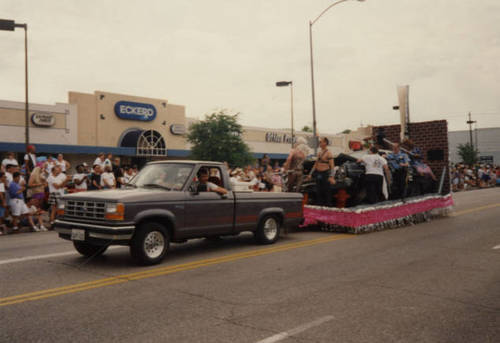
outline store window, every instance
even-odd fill
[[[165,141],[161,134],[154,130],[144,130],[140,135],[137,141],[137,148],[136,152],[137,156],[166,156],[167,152]]]

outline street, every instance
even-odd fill
[[[59,239],[55,232],[17,234],[0,237],[0,342],[11,342],[305,342],[499,342],[500,336],[500,188],[454,193],[455,209],[449,217],[403,228],[355,236],[309,230],[298,230],[282,237],[275,245],[261,246],[255,244],[252,235],[244,234],[215,241],[201,239],[182,244],[172,244],[170,253],[162,264],[151,267],[139,267],[133,263],[127,247],[110,248],[103,256],[88,260],[75,252],[70,242]]]

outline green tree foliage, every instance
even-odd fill
[[[191,155],[192,159],[226,162],[231,166],[244,166],[253,162],[254,160],[249,148],[242,138],[243,130],[242,126],[238,122],[238,114],[228,114],[226,109],[220,111],[205,115],[205,120],[192,124],[188,132],[187,140],[192,144]]]
[[[457,152],[460,157],[465,164],[471,165],[475,164],[478,160],[478,151],[474,149],[474,147],[469,143],[465,143],[467,144],[459,144],[457,148]]]
[[[347,129],[341,132],[344,134],[348,134],[352,132],[350,129]]]
[[[313,131],[312,128],[307,125],[305,125],[302,129],[301,131],[304,132],[311,132]]]

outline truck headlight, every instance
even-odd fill
[[[112,220],[124,220],[124,204],[122,203],[108,203],[106,204],[105,215],[105,219]]]

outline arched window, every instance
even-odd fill
[[[166,156],[167,152],[165,141],[161,134],[154,130],[146,130],[142,132],[137,141],[137,150],[136,152],[137,156]]]

